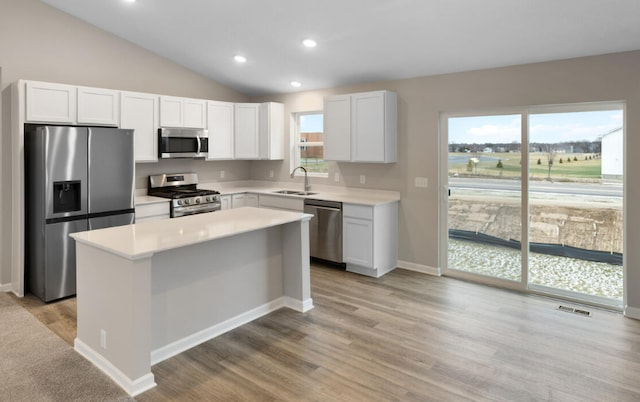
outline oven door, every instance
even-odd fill
[[[158,154],[159,158],[165,159],[174,158],[205,158],[208,154],[208,134],[207,130],[195,129],[187,129],[159,128]]]
[[[170,217],[173,218],[203,213],[213,212],[221,210],[221,203],[209,203],[211,204],[174,207],[172,206],[171,214]]]

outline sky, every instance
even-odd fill
[[[317,132],[323,132],[323,113],[317,114],[307,114],[300,116],[300,132],[306,132],[310,133]]]
[[[606,110],[604,111],[563,113],[529,114],[530,137],[528,142],[547,143],[553,143],[588,140],[593,141],[603,134],[621,127],[623,122],[623,110]],[[449,119],[449,127],[448,140],[449,144],[462,143],[475,144],[494,143],[521,143],[521,128],[520,115],[500,115],[495,116],[459,117]]]

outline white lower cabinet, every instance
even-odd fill
[[[246,193],[243,193],[239,194],[233,194],[232,197],[232,208],[236,208],[243,207],[246,205]]]
[[[152,203],[137,205],[135,209],[135,219],[136,223],[147,221],[155,220],[166,219],[170,218],[170,204],[169,200],[164,202]]]
[[[394,202],[375,206],[368,206],[343,203],[343,259],[346,264],[346,270],[352,272],[375,277],[379,277],[392,270],[397,266],[398,202]]]
[[[255,207],[259,207],[259,198],[257,194],[249,193],[247,193],[245,201],[245,206]]]
[[[221,203],[221,210],[231,209],[232,207],[232,196],[230,195],[223,195],[220,197]]]
[[[258,195],[250,193],[239,193],[226,195],[221,196],[221,210],[228,209],[237,208],[246,206],[251,207],[259,207]]]

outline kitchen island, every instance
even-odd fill
[[[155,386],[151,366],[194,346],[282,307],[304,312],[313,308],[310,289],[308,224],[311,214],[246,207],[242,208],[72,234],[76,242],[77,266],[77,335],[75,349],[107,374],[131,395],[137,395]]]

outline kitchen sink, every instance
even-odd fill
[[[293,195],[298,195],[302,192],[298,191],[292,190],[277,190],[279,191],[274,191],[274,193],[282,194]]]
[[[314,192],[309,192],[290,190],[278,190],[272,192],[279,194],[291,195],[295,195],[306,196],[318,194]]]

